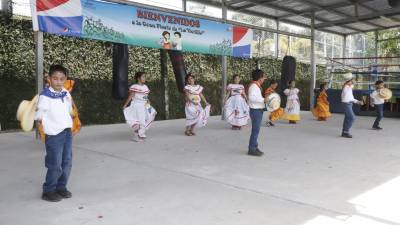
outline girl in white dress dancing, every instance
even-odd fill
[[[189,73],[185,78],[186,82],[186,86],[184,87],[186,102],[185,108],[186,120],[186,125],[185,136],[191,136],[195,135],[194,130],[195,127],[199,128],[204,126],[207,124],[207,120],[210,114],[210,110],[211,106],[207,101],[202,93],[203,87],[195,84],[195,76]],[[203,101],[206,106],[204,109],[200,102]]]
[[[300,116],[300,101],[298,95],[300,91],[295,86],[295,81],[293,80],[288,83],[289,87],[288,88],[284,90],[284,94],[287,96],[287,101],[285,109],[285,113],[283,117],[283,119],[284,119],[288,120],[290,124],[296,124],[301,119]]]
[[[234,83],[227,85],[227,93],[226,95],[227,99],[225,103],[225,117],[226,121],[232,125],[232,130],[240,130],[242,126],[247,125],[249,120],[249,107],[247,103],[247,97],[245,93],[245,88],[240,82],[240,75],[234,75],[233,78]]]
[[[146,80],[144,72],[137,72],[135,75],[136,84],[132,85],[129,89],[129,96],[126,101],[123,107],[124,116],[127,123],[134,131],[134,141],[140,142],[145,140],[146,136],[145,132],[149,127],[154,120],[157,113],[154,108],[150,104],[148,97],[150,92],[149,88],[145,84]],[[129,102],[131,104],[128,106]]]

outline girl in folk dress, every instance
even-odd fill
[[[153,107],[149,104],[148,96],[150,92],[149,88],[145,84],[145,72],[137,72],[135,75],[135,80],[137,84],[132,85],[129,90],[130,94],[123,107],[124,116],[128,125],[133,128],[134,132],[134,140],[139,142],[144,141],[146,137],[145,132],[149,127],[154,120],[157,113]],[[128,106],[129,102],[131,104]]]
[[[324,83],[320,85],[320,92],[317,98],[316,104],[314,108],[312,110],[313,115],[319,120],[317,121],[326,121],[328,117],[332,116],[331,115],[330,111],[329,106],[327,91],[327,87],[326,83]]]
[[[299,91],[300,93],[299,89],[295,88],[295,81],[293,80],[288,83],[289,87],[288,88],[284,90],[284,93],[287,97],[287,101],[285,109],[285,113],[282,118],[288,120],[290,124],[296,124],[297,121],[300,121],[300,103],[298,95]]]
[[[269,116],[269,120],[266,124],[267,127],[275,126],[274,122],[279,119],[284,115],[284,109],[280,107],[276,110],[271,112]],[[273,93],[275,93],[278,86],[278,82],[276,80],[272,80],[270,84],[270,85],[269,89],[268,87],[264,94],[265,95],[264,97],[266,98]]]
[[[240,75],[234,75],[233,78],[234,83],[227,86],[227,98],[228,98],[225,102],[225,117],[227,121],[232,125],[232,130],[240,130],[242,126],[248,125],[249,115],[249,107],[247,103],[247,97],[244,90],[244,86],[240,82]]]
[[[186,120],[186,125],[185,136],[191,136],[195,135],[194,130],[195,127],[202,127],[206,125],[210,112],[211,105],[208,103],[202,93],[203,87],[195,84],[195,77],[190,73],[185,77],[186,82],[186,86],[184,87],[186,102],[185,108]],[[205,109],[202,107],[201,102],[202,100],[206,105]]]

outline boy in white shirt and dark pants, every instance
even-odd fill
[[[380,121],[382,120],[383,116],[384,106],[385,100],[379,96],[379,90],[383,88],[384,88],[384,82],[381,80],[379,80],[375,82],[375,86],[376,90],[370,94],[371,100],[371,105],[374,105],[375,109],[376,107],[377,115],[376,120],[375,120],[372,128],[376,130],[382,130],[382,128],[380,126]]]
[[[250,110],[250,115],[252,126],[248,149],[248,155],[255,156],[262,156],[263,152],[258,148],[258,137],[262,122],[263,114],[266,101],[267,103],[267,99],[262,96],[261,84],[262,85],[265,79],[263,70],[258,69],[253,71],[252,72],[252,82],[249,87],[248,94],[248,102]]]
[[[353,104],[355,103],[363,106],[363,102],[355,99],[353,95],[353,78],[352,73],[347,73],[343,75],[346,81],[345,81],[342,92],[341,97],[342,105],[343,103],[345,117],[343,122],[342,135],[340,136],[347,138],[352,138],[352,135],[350,134],[350,130],[355,120],[355,115],[353,111]]]
[[[36,120],[42,124],[45,135],[45,145],[46,151],[45,164],[47,171],[45,182],[43,185],[42,199],[51,202],[57,202],[64,198],[69,198],[73,195],[67,189],[68,180],[72,166],[72,135],[71,131],[72,123],[72,99],[69,92],[64,88],[64,84],[67,78],[67,71],[62,65],[51,65],[49,71],[50,87],[44,89],[40,95],[36,115]]]

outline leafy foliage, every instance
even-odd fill
[[[76,85],[72,95],[78,106],[81,119],[84,125],[91,124],[119,123],[124,121],[121,108],[122,101],[115,100],[111,97],[112,79],[112,43],[106,42],[44,34],[44,57],[45,71],[51,64],[58,63],[62,64],[68,68],[70,76],[76,80]],[[23,100],[30,100],[35,94],[35,59],[33,35],[31,22],[13,19],[8,24],[4,20],[0,20],[0,100],[1,104],[0,111],[0,122],[3,129],[14,129],[19,127],[15,118],[15,114],[19,103]],[[145,71],[147,75],[148,85],[151,90],[150,101],[158,112],[157,119],[165,119],[164,89],[161,75],[160,58],[160,50],[130,46],[129,76],[133,82],[134,73],[138,71]],[[205,95],[207,99],[213,106],[213,115],[221,114],[221,102],[220,98],[222,89],[221,74],[221,56],[203,55],[191,53],[184,53],[184,59],[188,71],[196,75],[197,81],[205,87]],[[257,66],[257,60],[269,79],[280,79],[281,60],[268,58],[246,59],[228,57],[228,80],[230,81],[233,74],[239,74],[242,78],[244,84],[249,84],[251,71]],[[170,119],[184,118],[184,104],[182,96],[177,90],[171,64],[168,64]],[[298,81],[297,85],[302,91],[301,99],[303,109],[308,109],[308,99],[310,72],[310,66],[299,62],[296,69]],[[318,76],[322,77],[323,68],[318,68]]]

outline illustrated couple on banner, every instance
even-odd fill
[[[166,31],[165,30],[162,34],[162,37],[160,43],[163,49],[172,50],[177,50],[181,51],[182,49],[182,44],[181,33],[179,32],[174,32],[174,38],[175,39],[171,40],[171,36],[170,32]]]

